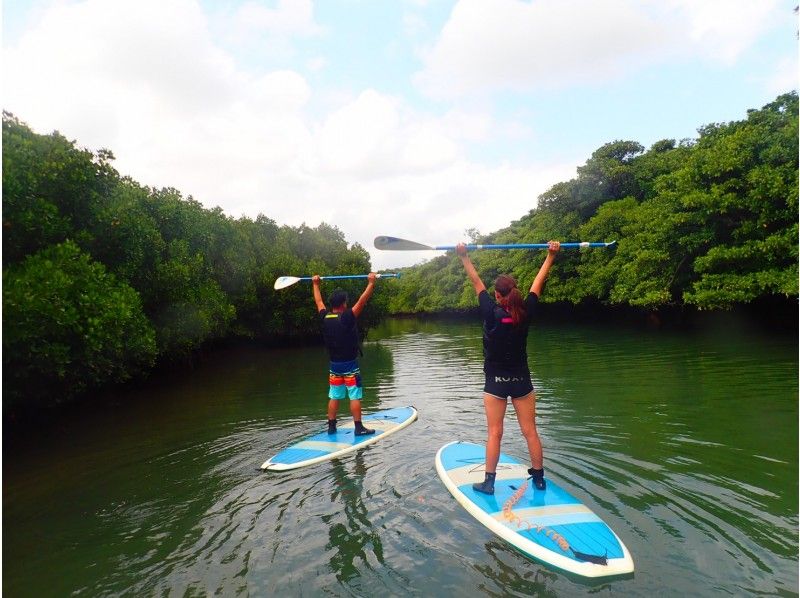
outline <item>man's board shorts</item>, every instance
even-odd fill
[[[363,396],[363,392],[362,383],[359,366],[357,360],[342,362],[330,362],[329,377],[329,398],[335,400],[347,398],[351,400],[360,400]]]
[[[523,398],[530,394],[534,390],[529,372],[524,371],[508,372],[503,372],[498,370],[492,371],[485,371],[485,381],[484,392],[488,394],[503,400]]]

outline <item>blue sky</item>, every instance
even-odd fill
[[[6,0],[3,4],[3,105],[40,133],[58,130],[84,148],[113,150],[118,170],[146,185],[175,187],[211,207],[218,205],[232,216],[265,214],[283,225],[330,223],[339,227],[349,240],[370,248],[375,268],[407,265],[433,256],[423,253],[385,254],[372,249],[372,237],[383,233],[431,244],[451,244],[463,239],[468,227],[490,233],[535,208],[537,196],[558,181],[569,179],[599,145],[618,139],[635,140],[647,146],[662,138],[695,138],[698,126],[737,119],[797,86],[798,23],[793,0],[661,0],[657,2],[626,0],[303,0],[222,2],[207,0]]]

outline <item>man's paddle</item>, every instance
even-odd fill
[[[408,240],[387,236],[379,236],[374,239],[374,245],[377,249],[384,250],[453,250],[457,247],[454,245],[436,246],[430,246]],[[470,244],[466,245],[466,250],[487,249],[548,249],[548,243],[536,243],[534,244],[500,244],[488,245]],[[560,248],[578,248],[601,247],[610,247],[615,245],[616,241],[610,242],[564,242],[560,243]]]
[[[304,277],[282,276],[274,282],[274,289],[278,290],[286,288],[295,284],[301,281],[308,281],[312,280],[312,277]],[[343,275],[321,276],[321,280],[350,279],[366,278],[369,276],[365,274],[361,274],[357,275]],[[400,278],[400,273],[379,273],[375,275],[378,278],[388,278],[392,277],[396,278]]]

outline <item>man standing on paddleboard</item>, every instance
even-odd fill
[[[321,297],[320,287],[321,277],[317,275],[312,276],[313,295],[319,313],[323,335],[330,359],[329,376],[328,435],[336,434],[336,426],[339,401],[347,397],[350,402],[350,410],[354,420],[356,436],[374,434],[375,430],[364,427],[362,423],[361,404],[363,393],[360,371],[358,362],[359,342],[357,320],[373,292],[377,274],[370,272],[367,286],[351,310],[348,306],[348,294],[340,289],[335,290],[329,298],[330,311],[326,307]]]
[[[476,292],[483,321],[484,369],[485,374],[484,403],[488,428],[485,464],[485,481],[472,486],[477,492],[494,495],[494,486],[503,432],[503,423],[508,400],[512,401],[522,433],[526,440],[532,465],[528,471],[537,490],[545,490],[542,447],[535,424],[535,396],[527,360],[527,337],[529,324],[556,254],[560,249],[559,241],[549,241],[548,253],[524,301],[514,279],[508,275],[501,275],[496,279],[493,298],[487,291],[468,255],[466,247],[463,243],[457,245],[456,251]]]

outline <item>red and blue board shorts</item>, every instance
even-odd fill
[[[345,362],[330,362],[329,375],[329,398],[335,400],[345,399],[346,397],[350,400],[361,400],[363,396],[363,392],[361,376],[357,359]]]

